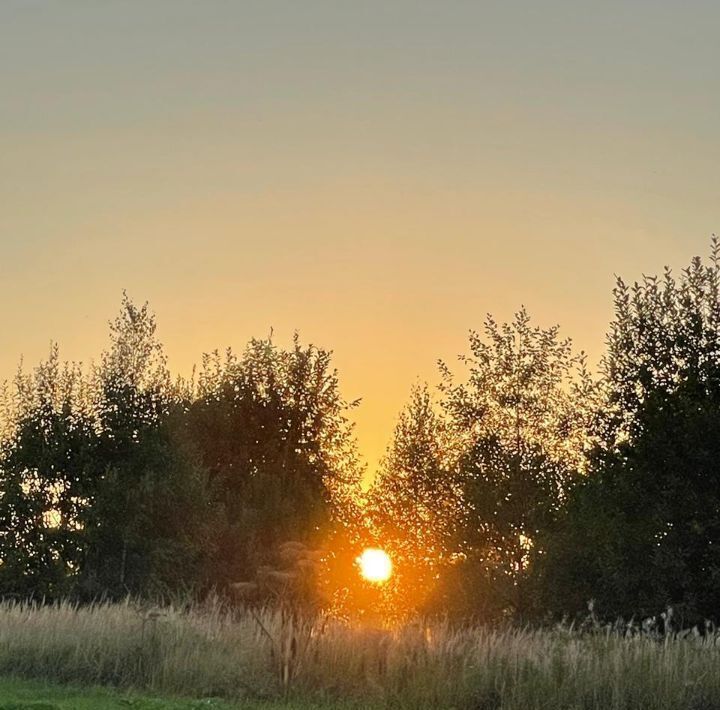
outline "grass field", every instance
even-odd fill
[[[313,707],[321,707],[306,704],[253,702],[247,701],[233,703],[211,698],[190,700],[186,699],[165,699],[105,688],[83,688],[8,678],[0,680],[0,710],[210,710],[309,710]]]
[[[193,710],[201,708],[218,708],[218,710],[228,710],[234,706],[217,701],[189,700],[163,700],[101,688],[92,688],[86,689],[15,679],[1,679],[0,684],[0,710],[116,710],[131,708],[142,710]]]
[[[237,614],[212,604],[191,609],[141,609],[129,603],[78,608],[68,604],[43,607],[0,603],[0,677],[31,680],[30,686],[16,680],[0,684],[0,710],[29,707],[42,708],[253,708],[453,708],[465,710],[720,710],[720,639],[716,635],[679,637],[623,636],[608,631],[582,635],[566,629],[542,630],[468,628],[457,630],[444,625],[410,625],[394,631],[349,627],[336,622],[294,623],[277,613]],[[59,684],[92,690],[58,690]]]

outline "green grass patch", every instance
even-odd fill
[[[231,703],[215,698],[193,699],[169,699],[113,690],[106,688],[85,688],[8,678],[0,680],[0,710],[280,710],[306,710],[323,707],[318,705],[287,703],[271,703],[247,701]]]

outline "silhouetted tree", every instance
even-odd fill
[[[259,565],[271,561],[279,545],[291,539],[316,548],[328,533],[329,524],[343,525],[352,513],[361,474],[352,429],[346,415],[349,406],[340,395],[337,374],[331,366],[331,353],[312,346],[303,347],[296,335],[291,349],[281,349],[270,340],[252,340],[240,358],[229,351],[222,358],[218,352],[205,356],[199,378],[197,396],[189,411],[189,431],[214,484],[223,518],[210,579],[219,587],[253,578]]]
[[[667,269],[663,278],[647,277],[630,288],[620,280],[615,290],[615,315],[608,338],[608,352],[603,367],[608,393],[602,432],[605,446],[596,453],[593,473],[575,493],[564,518],[547,541],[547,556],[539,564],[547,606],[557,611],[578,611],[591,596],[598,599],[598,608],[608,614],[655,614],[672,604],[691,622],[704,615],[716,617],[720,596],[718,585],[720,574],[720,318],[718,243],[714,239],[709,265],[696,258],[677,281]]]
[[[214,520],[208,477],[190,444],[183,436],[182,417],[185,409],[171,386],[163,348],[156,336],[156,320],[146,304],[138,308],[125,295],[119,316],[110,325],[110,345],[94,373],[96,396],[95,405],[98,433],[98,466],[101,471],[100,480],[85,516],[88,549],[83,567],[82,588],[85,595],[111,591],[117,594],[161,592],[201,584],[205,557],[211,552],[211,531]]]
[[[451,592],[445,590],[444,605],[453,603],[467,613],[477,613],[481,602],[486,615],[511,612],[525,614],[529,605],[524,593],[530,554],[540,534],[555,519],[571,487],[576,484],[585,467],[596,387],[585,368],[584,356],[573,354],[570,340],[560,340],[557,326],[546,330],[531,326],[529,317],[523,308],[511,323],[499,324],[489,316],[485,324],[485,338],[474,332],[470,335],[470,355],[461,357],[468,376],[459,384],[447,366],[442,364],[444,405],[459,454],[455,463],[464,506],[457,548],[466,559],[448,579],[448,586],[456,585]]]
[[[409,403],[401,413],[390,445],[381,463],[380,471],[369,492],[367,509],[372,512],[374,524],[381,530],[381,540],[395,539],[397,546],[416,556],[436,559],[447,554],[454,540],[454,527],[459,513],[458,491],[452,474],[451,442],[446,426],[440,415],[435,411],[427,384],[413,389]]]
[[[379,472],[369,492],[365,513],[369,524],[368,541],[391,551],[398,580],[391,590],[395,597],[393,603],[404,611],[421,608],[432,591],[438,576],[447,568],[456,549],[456,535],[462,514],[461,492],[453,470],[453,449],[451,436],[441,414],[436,411],[427,384],[413,388],[409,403],[401,413]]]
[[[60,363],[58,347],[54,345],[47,360],[26,375],[20,368],[5,401],[4,436],[0,453],[0,594],[33,595],[52,598],[67,594],[72,588],[81,566],[85,547],[83,514],[97,479],[96,457],[97,441],[94,424],[88,408],[86,385],[79,367]]]
[[[56,347],[48,360],[27,377],[20,372],[15,384],[13,420],[4,427],[7,434],[0,462],[2,493],[0,500],[0,543],[2,550],[0,582],[5,593],[53,596],[71,593],[88,596],[164,591],[198,583],[207,541],[205,533],[212,516],[207,478],[193,452],[173,434],[173,413],[180,404],[174,401],[160,345],[155,338],[155,319],[146,306],[138,308],[125,296],[119,317],[111,324],[111,345],[100,366],[85,375],[78,366],[61,366]]]

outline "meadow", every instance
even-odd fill
[[[122,690],[63,685],[51,683],[13,679],[1,679],[0,684],[0,710],[126,710],[130,708],[137,710],[270,710],[282,708],[286,710],[292,710],[292,705],[275,705],[263,703],[235,703],[212,699],[186,699],[179,698],[165,699]],[[303,707],[297,705],[298,710]]]
[[[361,628],[330,620],[300,621],[278,611],[240,612],[218,604],[162,608],[142,606],[129,602],[78,607],[69,603],[46,606],[4,602],[0,611],[0,708],[143,707],[152,708],[323,708],[452,708],[472,710],[628,710],[637,708],[707,710],[720,709],[720,637],[714,634],[658,637],[640,634],[625,636],[609,629],[582,633],[567,627],[538,629],[466,627],[453,628],[445,624],[409,624],[394,630]]]

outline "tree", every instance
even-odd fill
[[[560,603],[566,611],[578,610],[590,595],[598,599],[600,609],[610,614],[654,615],[670,604],[682,610],[687,621],[715,615],[720,597],[716,591],[720,572],[720,526],[717,515],[720,504],[720,353],[720,247],[714,238],[708,265],[696,257],[677,281],[667,268],[662,279],[647,276],[630,288],[620,279],[614,292],[615,314],[608,337],[608,351],[602,367],[608,395],[601,431],[603,445],[595,454],[592,474],[573,496],[568,511],[547,542],[547,556],[541,565],[548,604],[557,611]]]
[[[19,372],[3,429],[5,433],[0,462],[0,592],[51,597],[73,594],[87,598],[102,595],[146,594],[198,584],[207,547],[207,532],[213,520],[207,477],[192,449],[176,435],[182,407],[170,387],[162,349],[155,336],[155,319],[146,305],[138,309],[125,295],[119,317],[111,324],[111,344],[99,367],[86,372],[81,367],[60,363],[57,346],[48,359],[28,375]]]
[[[86,384],[79,366],[60,363],[58,346],[52,345],[49,358],[28,374],[19,370],[6,402],[0,463],[0,593],[55,598],[71,591],[81,565],[85,545],[82,518],[95,477],[94,461],[97,445],[94,426],[88,411]]]
[[[452,469],[452,442],[445,422],[434,406],[428,385],[413,387],[409,403],[400,415],[391,441],[377,477],[368,493],[368,500],[365,511],[369,519],[370,541],[391,551],[398,580],[393,584],[391,604],[398,614],[422,608],[432,592],[438,577],[451,564],[455,550],[456,529],[461,513],[460,491]]]
[[[660,394],[671,394],[681,389],[688,393],[688,383],[699,394],[715,394],[720,388],[720,241],[714,236],[708,265],[696,256],[677,281],[667,266],[662,279],[648,275],[631,287],[619,278],[614,291],[614,318],[607,337],[608,349],[602,368],[607,385],[611,416],[607,418],[606,446],[611,450],[619,443],[632,440],[642,434],[643,408],[650,397]]]
[[[449,368],[441,363],[443,403],[459,453],[455,464],[464,506],[457,548],[467,560],[448,581],[460,586],[449,595],[470,614],[482,594],[486,615],[510,613],[524,615],[530,606],[524,592],[532,550],[540,536],[557,516],[571,488],[577,483],[585,469],[596,387],[586,370],[584,356],[574,354],[569,340],[560,340],[557,326],[546,330],[531,326],[525,309],[519,310],[512,323],[498,324],[490,315],[485,322],[485,338],[473,331],[470,336],[470,355],[459,358],[466,369],[466,379],[458,383]]]
[[[93,374],[95,397],[94,407],[98,437],[97,461],[98,481],[84,515],[87,545],[80,586],[84,595],[137,593],[146,594],[191,587],[203,583],[204,559],[210,552],[210,533],[214,520],[209,480],[192,445],[182,437],[185,406],[171,386],[163,348],[156,336],[156,320],[146,304],[139,308],[125,294],[119,315],[110,325],[110,346]]]
[[[118,317],[110,325],[110,344],[95,368],[61,364],[57,350],[28,376],[20,372],[13,386],[3,389],[0,461],[0,592],[57,596],[73,593],[83,598],[160,593],[181,589],[219,587],[253,577],[260,565],[276,558],[280,544],[297,537],[314,548],[334,530],[348,528],[356,517],[360,468],[347,411],[353,405],[342,400],[330,352],[294,341],[292,349],[279,349],[271,341],[252,340],[240,358],[229,352],[223,361],[217,353],[204,359],[197,387],[190,383],[172,384],[162,346],[157,338],[155,317],[146,305],[136,306],[125,294]]]
[[[346,413],[352,405],[340,396],[337,372],[331,366],[331,353],[313,346],[304,347],[296,335],[291,349],[281,349],[270,340],[252,340],[240,358],[229,350],[222,358],[218,352],[205,356],[198,380],[197,393],[189,411],[188,430],[211,477],[223,518],[216,545],[217,553],[210,576],[218,587],[254,578],[258,567],[273,560],[280,544],[293,539],[315,549],[324,541],[329,525],[347,524],[354,508],[361,471],[356,454],[353,430]]]

